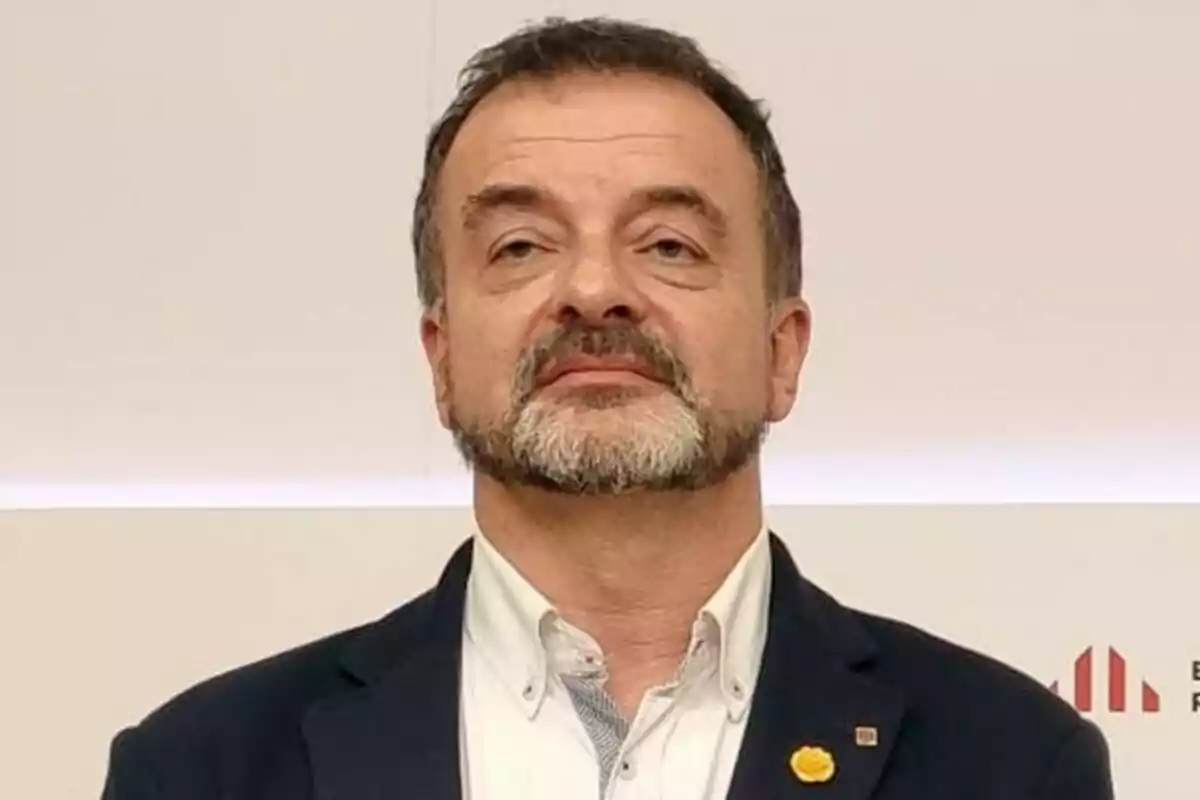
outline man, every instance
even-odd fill
[[[763,528],[758,452],[767,426],[789,415],[809,340],[811,312],[801,298],[800,220],[764,113],[686,39],[665,31],[608,20],[547,20],[478,53],[464,73],[461,93],[431,133],[412,231],[424,314],[421,326],[441,419],[474,469],[476,536],[456,553],[436,588],[383,619],[213,679],[177,698],[114,740],[106,800],[289,800],[637,798],[823,798],[827,800],[1096,800],[1112,797],[1105,743],[1095,728],[1029,678],[907,626],[845,609],[800,576],[784,546]]]

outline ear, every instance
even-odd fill
[[[448,428],[451,416],[451,381],[449,371],[449,338],[443,301],[439,301],[422,314],[420,324],[420,338],[430,369],[435,395],[435,401],[440,421],[443,426]]]
[[[787,417],[794,405],[798,394],[799,376],[808,352],[811,333],[811,310],[805,301],[799,297],[782,298],[774,304],[770,334],[770,361],[768,421],[772,423],[778,422]]]

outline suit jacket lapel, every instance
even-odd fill
[[[467,542],[453,555],[436,589],[366,629],[344,656],[342,667],[357,687],[337,694],[309,709],[303,727],[312,764],[315,800],[392,800],[403,797],[418,797],[424,800],[459,800],[461,794],[459,731],[459,685],[462,623],[467,580],[471,562],[471,544]]]
[[[769,627],[762,668],[729,795],[730,800],[814,799],[829,800],[867,800],[871,795],[898,734],[904,703],[898,691],[873,681],[863,673],[874,655],[874,646],[855,616],[800,576],[784,544],[772,535],[772,582]],[[795,750],[803,746],[821,747],[833,757],[834,773],[828,780],[805,783],[798,778],[788,763]],[[872,728],[877,741],[871,745]]]

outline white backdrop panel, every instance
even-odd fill
[[[17,0],[0,4],[0,354],[0,486],[161,484],[421,476],[432,416],[421,376],[407,224],[429,112],[428,67],[432,45],[429,2],[298,3],[275,0],[180,3]]]
[[[432,503],[464,500],[465,479],[434,419],[418,346],[407,225],[425,127],[451,94],[454,71],[474,49],[545,13],[613,13],[667,23],[694,34],[756,94],[768,99],[807,221],[810,295],[816,312],[815,344],[801,407],[772,441],[770,495],[776,502],[1197,498],[1200,481],[1200,322],[1192,303],[1199,293],[1200,107],[1193,101],[1200,67],[1200,5],[1173,0],[853,3],[687,0],[357,2],[339,5],[225,0],[182,8],[155,3],[13,0],[0,11],[0,282],[0,506],[247,502]]]

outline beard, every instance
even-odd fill
[[[719,483],[758,454],[768,428],[763,414],[720,412],[699,400],[685,364],[660,342],[631,325],[596,327],[574,322],[538,341],[521,356],[514,378],[508,408],[496,418],[466,421],[456,412],[453,386],[447,382],[452,403],[448,421],[456,446],[467,465],[503,484],[529,486],[564,494],[611,495],[640,491],[697,490]],[[539,388],[537,378],[551,363],[577,355],[635,357],[657,384],[650,386],[579,386],[560,392]]]

